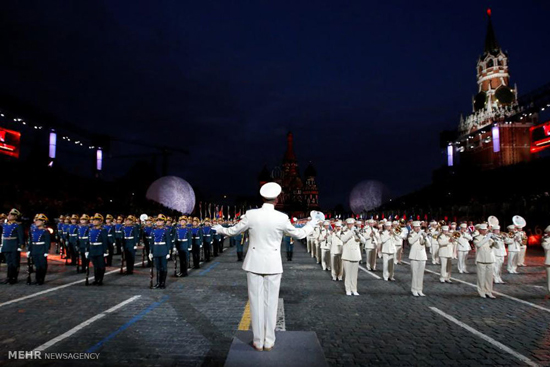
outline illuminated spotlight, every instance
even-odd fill
[[[96,152],[96,167],[97,171],[101,171],[102,170],[102,166],[103,154],[101,147],[98,147],[97,151]]]
[[[52,129],[49,136],[49,158],[54,159],[56,158],[56,149],[57,135],[55,131],[55,130]]]

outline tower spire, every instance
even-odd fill
[[[488,25],[487,32],[485,40],[485,45],[484,52],[487,53],[494,53],[501,49],[496,38],[491,19],[491,13],[492,15],[491,9],[487,9],[488,21]]]

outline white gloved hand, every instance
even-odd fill
[[[28,259],[31,255],[31,253],[29,250],[27,253],[27,257]]]
[[[20,248],[16,249],[20,252],[22,251],[22,248]]]
[[[137,248],[137,246],[134,246],[134,250],[138,249]]]
[[[88,258],[89,254],[89,252],[85,252],[85,258]]]
[[[224,227],[223,226],[218,224],[218,225],[213,226],[212,228],[214,231],[219,232],[221,229],[222,231]]]
[[[150,260],[153,260],[153,255],[151,252],[148,256]]]
[[[45,253],[44,256],[45,257],[47,258],[48,254],[49,253]]]
[[[170,258],[170,254],[167,254],[166,257],[166,259],[169,259]]]
[[[104,257],[108,257],[108,253],[104,253]]]

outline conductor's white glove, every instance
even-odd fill
[[[49,253],[45,253],[44,256],[45,257],[47,258],[48,254]]]
[[[148,256],[150,260],[153,260],[153,255],[151,252]]]

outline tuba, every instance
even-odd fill
[[[514,215],[512,219],[513,224],[517,227],[522,228],[526,226],[526,222],[524,218],[518,215]]]

